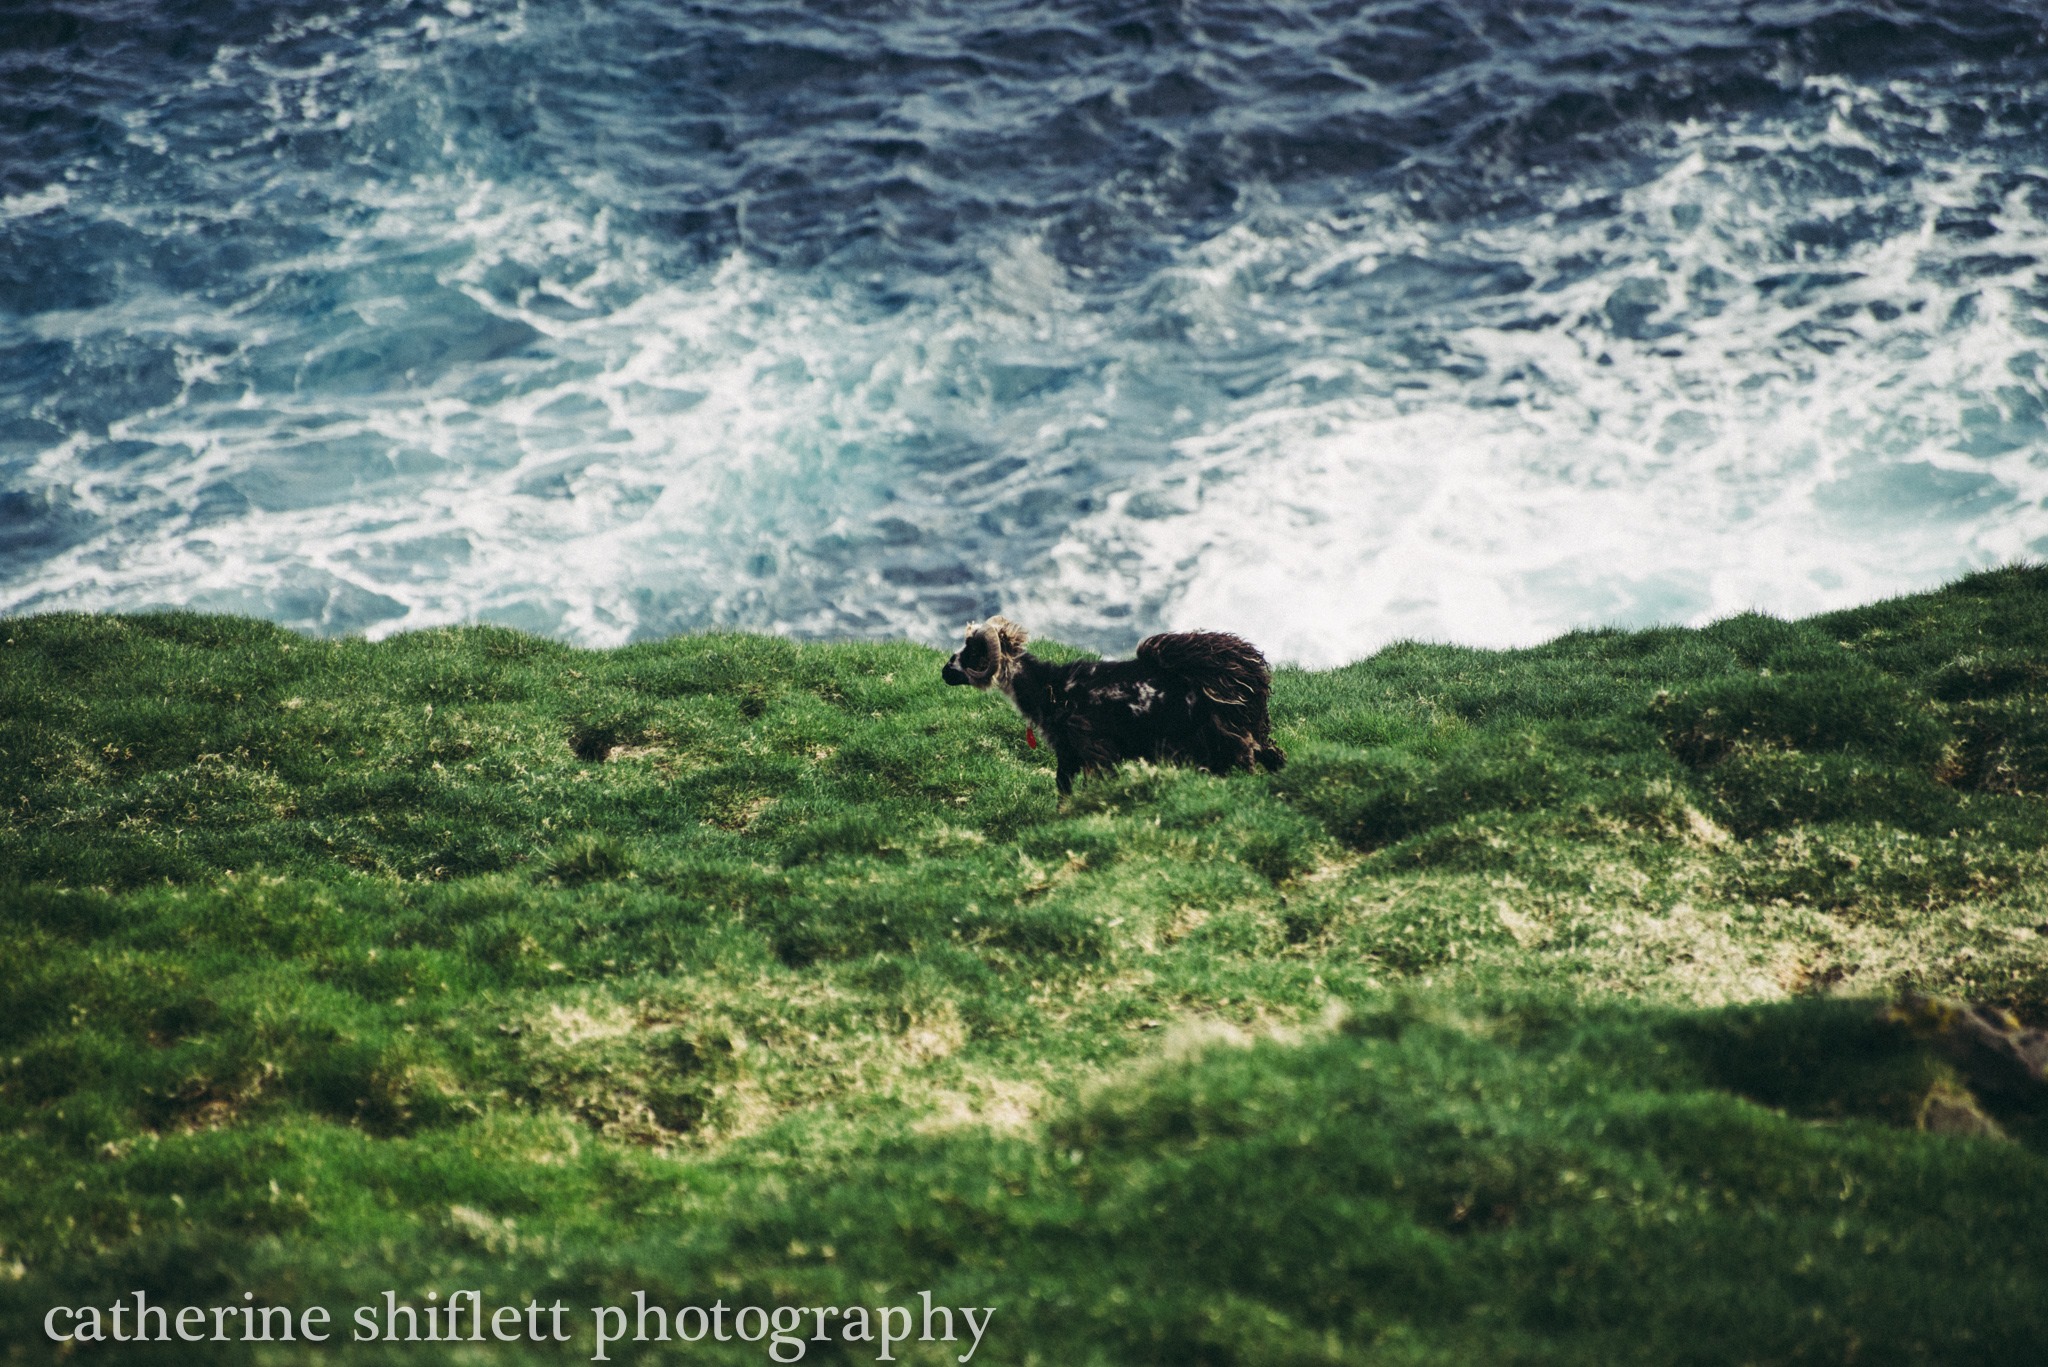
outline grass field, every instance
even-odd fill
[[[0,626],[0,1335],[9,1361],[541,1362],[590,1360],[594,1306],[664,1304],[994,1307],[977,1364],[2025,1363],[2048,1361],[2048,1105],[1947,1048],[1929,1010],[1879,1010],[1912,992],[2048,1014],[2048,569],[2011,567],[1928,594],[1792,623],[1748,614],[1699,630],[1587,631],[1521,652],[1401,644],[1342,670],[1277,674],[1273,710],[1285,771],[1229,778],[1132,765],[1056,806],[1049,759],[1000,700],[940,685],[934,650],[716,635],[589,652],[490,627],[324,642],[234,618],[41,616]],[[110,1304],[139,1290],[165,1305],[331,1307],[331,1341],[51,1343],[46,1309]],[[349,1342],[349,1309],[462,1290],[490,1305],[565,1304],[569,1343]],[[612,1344],[610,1361],[768,1362],[771,1343]],[[801,1338],[808,1362],[874,1362],[875,1342]],[[894,1360],[953,1363],[967,1344],[909,1341]]]

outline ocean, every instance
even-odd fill
[[[1750,608],[1796,615],[1932,586],[1968,569],[2048,555],[2048,19],[2037,5],[1966,0],[1313,3],[953,0],[830,2],[0,0],[0,614],[181,608],[254,614],[321,635],[494,621],[596,647],[728,627],[814,638],[954,638],[964,621],[1001,610],[1039,634],[1109,651],[1169,627],[1239,630],[1280,660],[1330,666],[1402,638],[1524,645],[1572,628],[1701,622]]]

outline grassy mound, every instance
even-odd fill
[[[1340,671],[1279,673],[1272,708],[1287,769],[1229,779],[1133,765],[1056,806],[1048,761],[1000,701],[941,687],[936,651],[715,635],[591,653],[488,627],[322,643],[237,618],[52,616],[0,622],[0,1172],[0,1340],[20,1362],[54,1357],[42,1312],[145,1291],[174,1305],[328,1305],[342,1330],[328,1345],[209,1343],[208,1361],[448,1361],[480,1348],[347,1343],[347,1307],[474,1288],[493,1304],[566,1303],[575,1343],[490,1345],[491,1360],[588,1360],[596,1304],[914,1305],[997,1306],[976,1362],[2036,1362],[2048,1320],[2048,1121],[2030,1091],[1985,1084],[1932,1032],[1875,1005],[1910,990],[2048,1012],[2048,570],[1978,574],[1943,591],[1792,623],[1749,614],[1700,630],[1578,633],[1525,652],[1400,645]],[[809,1361],[874,1361],[872,1343],[808,1342]],[[701,1342],[688,1354],[760,1362],[765,1344]],[[965,1344],[908,1343],[899,1361],[954,1361]],[[190,1360],[191,1346],[128,1343],[128,1360]]]

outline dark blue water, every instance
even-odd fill
[[[1398,635],[1523,642],[1578,623],[1698,620],[1754,605],[1792,613],[1927,585],[1967,568],[2048,551],[2048,19],[2019,3],[1584,4],[862,3],[113,3],[0,0],[0,612],[183,605],[251,612],[324,633],[496,620],[596,644],[725,625],[825,636],[941,636],[999,607],[1044,632],[1111,647],[1163,625],[1233,627],[1298,660],[1346,659]]]

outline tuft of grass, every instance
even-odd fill
[[[586,835],[572,838],[548,855],[544,865],[544,876],[556,883],[566,885],[611,881],[629,876],[633,870],[632,859],[619,841],[608,837]]]
[[[1272,710],[1287,769],[1227,778],[1135,763],[1056,801],[1048,761],[1000,701],[942,687],[934,650],[713,635],[588,652],[490,627],[318,642],[242,618],[55,615],[0,622],[0,1165],[0,1335],[15,1361],[42,1359],[41,1310],[145,1290],[155,1302],[357,1305],[394,1286],[553,1302],[905,1303],[997,1305],[989,1360],[1192,1362],[2033,1361],[2048,1332],[2048,1129],[2038,1096],[1880,1003],[1917,992],[2048,1013],[2048,570],[2023,566],[1800,623],[1748,613],[1701,630],[1581,631],[1526,651],[1403,644],[1337,671],[1278,671]],[[263,1361],[438,1360],[435,1348],[265,1344]],[[759,1346],[704,1344],[707,1360],[758,1361]]]

